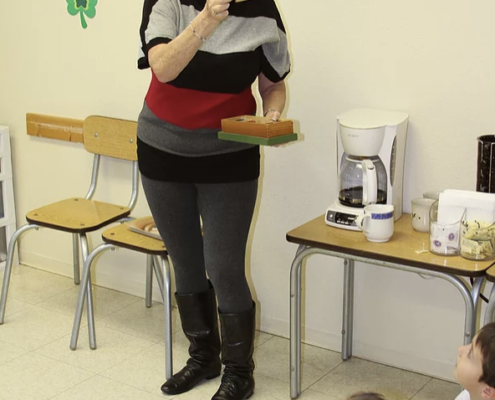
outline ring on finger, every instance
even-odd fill
[[[211,10],[212,15],[214,16],[218,15],[217,14],[213,8]]]

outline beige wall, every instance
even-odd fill
[[[304,140],[291,146],[264,150],[264,172],[249,258],[249,271],[261,309],[261,329],[288,336],[289,267],[297,247],[284,241],[286,231],[320,214],[336,196],[335,114],[361,105],[407,111],[410,115],[405,178],[405,210],[409,211],[409,201],[427,190],[448,188],[475,189],[476,136],[494,131],[495,55],[493,48],[495,3],[487,0],[472,2],[450,0],[403,2],[392,0],[303,0],[280,1],[290,37],[293,56],[293,71],[288,81],[289,89],[288,116],[299,121]],[[64,1],[0,1],[0,123],[11,128],[18,223],[22,224],[27,210],[64,197],[85,194],[92,158],[78,145],[28,137],[25,132],[26,111],[78,118],[96,114],[133,119],[137,118],[150,75],[135,68],[142,1],[100,1],[95,20],[88,20],[88,30],[82,30],[77,17],[67,15]],[[416,275],[359,264],[356,272],[355,355],[418,371],[449,378],[463,330],[463,302],[456,289],[443,281],[423,279]],[[342,274],[339,261],[314,255],[309,262],[306,277],[306,341],[339,350]],[[66,275],[71,275],[70,236],[47,231],[28,234],[21,244],[21,262]],[[142,296],[144,276],[142,257],[122,251],[101,257],[96,283]],[[116,161],[103,165],[103,186],[97,197],[108,201],[127,202],[128,165]],[[149,212],[142,194],[135,215],[144,215]]]

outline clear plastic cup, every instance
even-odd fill
[[[430,252],[444,256],[452,256],[459,255],[460,249],[460,238],[461,222],[465,215],[465,209],[460,209],[457,207],[452,207],[452,210],[448,209],[449,207],[444,208],[444,211],[452,211],[451,214],[457,216],[451,220],[439,222],[438,213],[438,200],[432,204],[430,211]]]
[[[460,255],[466,259],[475,260],[489,260],[495,258],[495,222],[478,221],[474,220],[470,221],[463,218],[461,224]]]

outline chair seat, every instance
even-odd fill
[[[165,256],[167,255],[167,251],[163,241],[143,234],[132,231],[128,225],[124,223],[106,230],[102,234],[103,241],[109,244],[113,244],[120,247],[129,249],[143,253],[154,255],[160,255]]]
[[[486,278],[488,281],[495,282],[495,266],[491,267],[486,271]]]
[[[129,215],[131,210],[128,207],[81,198],[70,198],[38,208],[27,213],[26,218],[29,223],[51,228],[57,230],[65,231],[75,233],[80,233],[93,231],[105,226],[112,222],[116,221]]]

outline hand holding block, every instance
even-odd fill
[[[293,122],[290,120],[282,120],[274,121],[268,118],[246,115],[224,119],[221,122],[222,131],[217,135],[220,139],[233,141],[252,144],[267,145],[275,145],[297,140],[297,135],[293,131]]]

